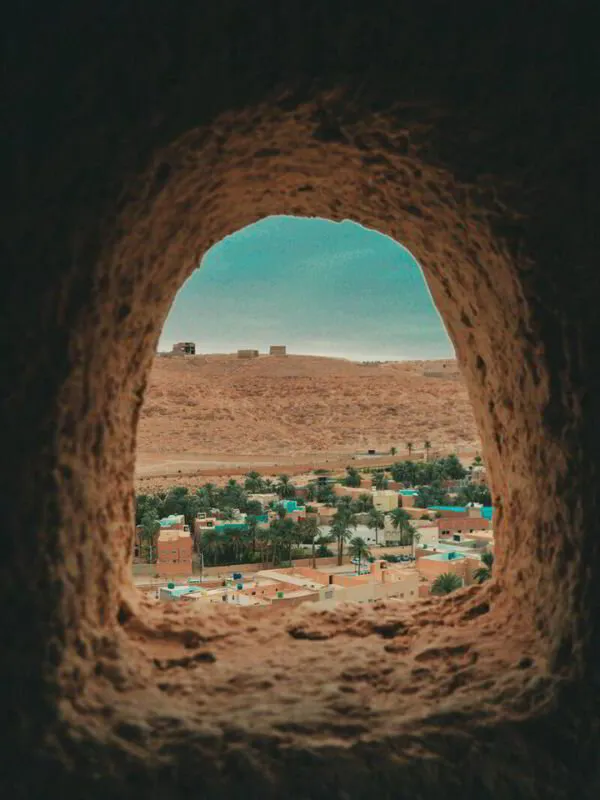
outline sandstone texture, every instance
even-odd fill
[[[4,749],[0,776],[2,796],[114,798],[368,798],[594,798],[599,795],[600,559],[598,483],[600,452],[598,205],[597,27],[589,4],[444,4],[432,0],[356,3],[327,0],[197,3],[87,4],[20,5],[4,29],[5,193],[11,205],[2,222],[7,267],[1,297],[3,493],[3,557],[0,561],[0,684]],[[176,292],[212,243],[271,213],[355,220],[403,243],[418,260],[454,345],[469,392],[494,495],[497,554],[493,584],[418,604],[248,621],[225,615],[196,621],[140,601],[130,581],[136,431],[160,330]]]

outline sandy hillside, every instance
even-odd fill
[[[436,450],[465,449],[476,446],[478,439],[467,392],[462,381],[423,377],[427,362],[393,362],[366,365],[341,359],[306,356],[264,357],[244,361],[231,354],[189,357],[157,357],[153,367],[138,431],[138,472],[154,462],[203,457],[210,463],[246,456],[281,456],[293,457],[317,453],[356,453],[370,448],[403,450],[407,440],[419,447],[428,438]]]

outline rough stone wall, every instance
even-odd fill
[[[190,786],[208,796],[312,797],[430,797],[447,791],[473,798],[594,796],[599,634],[598,455],[597,172],[598,121],[589,84],[598,66],[594,28],[574,4],[542,13],[511,1],[492,9],[427,1],[373,2],[352,8],[341,2],[268,0],[259,10],[240,0],[192,4],[151,2],[98,8],[67,2],[20,15],[6,31],[7,188],[13,211],[4,218],[8,279],[2,298],[2,439],[5,462],[4,559],[0,566],[0,611],[5,644],[0,684],[10,750],[5,750],[4,784],[20,797],[42,796],[48,785],[78,796],[189,796]],[[353,219],[396,238],[417,257],[451,336],[471,393],[495,496],[499,558],[494,586],[412,608],[395,603],[314,616],[300,609],[257,630],[232,613],[200,621],[144,605],[129,586],[135,432],[145,382],[164,318],[177,289],[213,242],[251,222],[277,212]]]

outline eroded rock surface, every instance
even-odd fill
[[[23,15],[6,29],[7,194],[14,205],[4,238],[10,264],[2,297],[2,441],[5,461],[0,606],[4,643],[0,684],[5,721],[4,788],[21,797],[47,796],[49,788],[74,797],[182,796],[335,798],[372,797],[597,797],[599,620],[598,459],[597,167],[596,30],[573,4],[559,15],[510,2],[492,9],[419,2],[348,4],[273,0],[258,11],[240,0],[222,0],[217,6],[172,2],[102,8],[68,2]],[[129,586],[135,432],[145,384],[162,323],[177,289],[212,243],[265,215],[282,213],[353,219],[402,241],[419,261],[453,340],[470,392],[495,495],[498,548],[496,587],[413,608],[347,609],[320,618],[300,610],[293,618],[260,620],[254,632],[234,616],[195,622],[139,604]]]

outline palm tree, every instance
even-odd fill
[[[145,561],[151,564],[154,560],[155,538],[156,534],[160,529],[160,524],[157,517],[156,511],[153,512],[149,511],[142,517],[141,524],[143,530],[140,550],[146,552]],[[139,556],[143,555],[141,551]]]
[[[395,456],[397,452],[397,448],[393,446],[390,449],[390,455]]]
[[[359,496],[353,504],[354,508],[357,513],[369,511],[373,508],[373,502],[372,495],[364,493],[359,495]]]
[[[385,517],[384,513],[374,508],[370,510],[366,524],[369,529],[375,529],[375,534],[376,544],[379,545],[378,536],[378,531],[384,528],[385,524]]]
[[[317,488],[314,483],[309,483],[306,489],[306,500],[310,502],[311,501],[315,501],[317,497]]]
[[[257,493],[262,491],[264,484],[261,475],[256,471],[251,471],[246,474],[246,479],[244,484],[244,488],[247,492],[252,493]]]
[[[453,573],[448,572],[440,574],[432,584],[431,593],[434,595],[446,595],[462,587],[463,583],[461,578],[457,575]]]
[[[425,460],[429,462],[429,453],[431,449],[432,446],[430,441],[426,440],[424,443],[425,456]]]
[[[202,552],[208,554],[212,554],[212,561],[213,565],[216,564],[218,554],[222,547],[222,538],[214,528],[209,528],[203,533],[201,542],[202,546]]]
[[[373,473],[373,484],[375,489],[379,490],[386,489],[388,484],[387,479],[383,470],[378,470]]]
[[[276,492],[281,499],[287,499],[295,497],[295,488],[292,483],[291,485],[290,478],[288,475],[283,474],[279,476],[279,482],[276,484],[275,489]]]
[[[401,542],[410,544],[413,540],[415,532],[414,528],[410,523],[411,517],[405,509],[399,508],[391,510],[390,515],[392,526],[400,535]],[[410,540],[407,542],[403,541],[406,539]]]
[[[221,512],[221,517],[223,521],[233,521],[235,518],[234,510],[230,507],[225,507]]]
[[[246,520],[247,530],[247,540],[250,545],[251,543],[251,550],[253,557],[256,551],[256,542],[258,527],[258,522],[255,516],[247,516]]]
[[[300,522],[299,528],[303,538],[308,538],[311,542],[311,549],[312,565],[313,569],[316,568],[316,555],[315,551],[316,543],[316,539],[321,533],[316,517],[308,517]]]
[[[354,558],[358,559],[357,572],[360,576],[361,561],[367,560],[371,557],[371,553],[364,539],[358,536],[351,539],[349,547],[349,554]]]
[[[338,556],[338,565],[341,566],[343,562],[343,550],[344,542],[348,541],[352,535],[351,527],[356,528],[356,521],[354,515],[350,512],[343,508],[339,508],[333,518],[331,528],[331,534],[337,542]]]
[[[353,504],[353,498],[347,495],[343,495],[336,499],[336,505],[338,509],[344,510],[350,512],[351,508]]]
[[[407,442],[406,445],[409,457],[409,461],[411,458],[412,452],[414,445],[412,442]]]
[[[494,555],[490,552],[486,552],[481,555],[481,560],[484,566],[480,567],[473,573],[473,577],[478,583],[482,583],[491,578],[492,574],[492,569],[494,561]]]
[[[293,546],[298,540],[297,524],[291,518],[284,518],[279,520],[278,529],[278,536],[283,546],[288,546],[288,561],[292,564],[292,558]]]
[[[346,475],[342,481],[345,486],[352,487],[360,487],[361,483],[361,477],[359,471],[355,467],[349,466],[346,469]]]
[[[228,532],[226,539],[228,543],[232,544],[234,556],[234,562],[236,563],[240,562],[240,557],[242,546],[247,540],[247,533],[245,530],[233,528],[232,530]]]
[[[268,528],[262,528],[257,531],[256,538],[256,546],[259,550],[261,554],[261,566],[266,568],[268,561],[268,551],[272,543],[272,530],[270,525]]]

